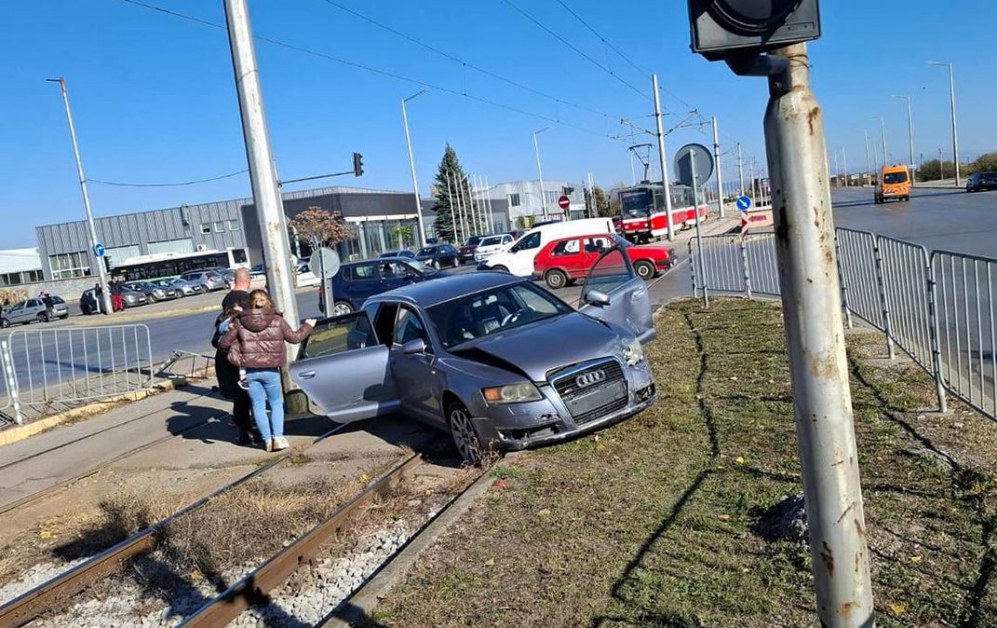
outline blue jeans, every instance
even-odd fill
[[[284,421],[284,402],[280,371],[276,369],[247,369],[248,392],[252,406],[254,419],[264,442],[269,442],[272,438],[283,437]],[[265,409],[268,402],[272,411],[269,420]]]

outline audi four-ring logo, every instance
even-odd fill
[[[588,387],[603,381],[606,377],[604,370],[597,370],[577,376],[575,379],[575,383],[582,388]]]

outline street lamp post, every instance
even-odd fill
[[[953,149],[955,186],[960,187],[960,169],[958,147],[958,140],[956,110],[956,103],[954,85],[953,63],[933,62],[928,62],[929,65],[948,67],[950,90],[950,101]]]
[[[913,169],[915,167],[914,150],[913,122],[912,121],[912,97],[908,95],[894,95],[895,98],[906,100],[907,105],[908,121],[909,156],[909,163]]]
[[[882,160],[881,165],[884,166],[888,165],[887,158],[887,147],[885,123],[885,116],[871,116],[871,119],[878,119],[881,124],[881,131],[882,153]]]
[[[407,98],[401,100],[401,104],[404,128],[408,151],[409,160],[417,213],[417,225],[419,242],[421,247],[425,246],[426,242],[421,202],[414,161],[414,157],[407,116],[406,103],[426,93],[427,90],[423,90]]]
[[[92,210],[85,176],[80,154],[64,76],[57,79],[47,79],[48,81],[58,83],[63,97],[66,113],[79,179],[89,232],[89,243],[90,247],[89,256],[92,261],[91,266],[92,271],[95,266],[100,284],[105,314],[110,314],[113,310],[109,283],[108,285],[103,259],[98,255],[96,250],[98,242]]]
[[[545,221],[548,217],[548,214],[543,181],[541,161],[537,136],[548,129],[550,127],[546,127],[533,132],[533,138],[537,163],[539,178],[541,204],[542,208],[542,214]]]

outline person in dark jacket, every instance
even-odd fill
[[[217,332],[222,321],[233,316],[239,310],[249,310],[249,290],[251,279],[249,273],[244,269],[240,269],[236,271],[233,288],[224,298],[222,304],[223,313],[215,320],[215,333],[212,344],[216,348],[215,369],[219,390],[224,398],[233,401],[232,417],[238,432],[238,444],[244,446],[263,443],[261,435],[255,430],[251,416],[251,403],[248,393],[238,385],[240,377],[238,368],[228,360],[228,351],[222,350],[218,345],[222,335]]]
[[[228,351],[228,359],[234,366],[245,369],[254,419],[266,445],[267,452],[285,450],[289,445],[283,434],[284,422],[284,406],[281,371],[287,364],[286,343],[298,344],[308,337],[314,327],[315,319],[309,319],[295,332],[280,313],[275,311],[268,294],[263,290],[255,290],[250,294],[249,303],[250,308],[239,313],[219,342],[219,348]],[[268,421],[266,410],[267,403],[271,409],[271,416]]]

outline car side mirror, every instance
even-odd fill
[[[585,300],[588,304],[600,306],[606,306],[610,305],[610,299],[608,295],[598,290],[589,290],[585,296]]]
[[[402,353],[409,355],[417,354],[426,352],[427,346],[423,339],[415,339],[405,343],[402,347]]]

